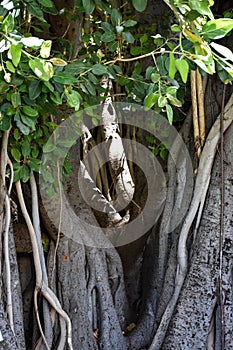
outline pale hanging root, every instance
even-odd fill
[[[61,317],[62,316],[66,323],[67,331],[67,343],[70,350],[73,350],[72,343],[72,331],[71,322],[67,314],[62,308],[60,303],[53,291],[44,283],[43,278],[39,252],[37,241],[36,234],[26,207],[23,195],[20,181],[16,181],[16,189],[18,198],[20,205],[20,207],[28,229],[32,246],[36,277],[36,288]],[[64,334],[65,330],[60,330]],[[38,312],[37,307],[35,312]],[[43,333],[42,336],[43,338]]]
[[[45,261],[43,252],[43,248],[41,242],[40,216],[39,215],[38,195],[37,186],[35,178],[33,171],[31,171],[30,176],[30,184],[32,200],[32,218],[34,230],[36,235],[40,259],[44,284],[48,286],[48,279]],[[44,324],[45,334],[42,333],[42,329],[39,322],[40,322],[37,312],[36,315],[39,327],[43,340],[49,339],[50,346],[52,343],[52,339],[53,329],[52,320],[50,314],[49,306],[46,301],[43,301],[43,310]],[[46,347],[49,348],[49,344],[45,342]],[[37,346],[40,350],[39,344]]]
[[[40,333],[41,333],[41,336],[44,342],[45,346],[47,350],[50,350],[50,348],[46,340],[41,324],[39,315],[38,304],[37,302],[38,298],[38,290],[37,287],[34,291],[34,304],[36,317]],[[39,341],[39,345],[38,350],[41,345],[41,338]]]
[[[11,221],[10,200],[9,195],[11,190],[13,179],[13,169],[11,166],[11,170],[10,183],[8,193],[3,193],[4,197],[2,199],[5,204],[5,210],[4,245],[4,260],[6,272],[6,286],[7,304],[6,309],[7,307],[7,313],[9,321],[9,324],[13,333],[14,333],[13,305],[12,304],[11,280],[10,258],[9,255],[9,230]],[[9,162],[9,159],[7,151],[9,134],[10,133],[10,129],[3,133],[1,148],[0,164],[1,178],[1,185],[4,190],[6,190],[6,184],[5,180],[6,176],[6,167]]]
[[[4,252],[6,275],[6,284],[7,304],[7,311],[9,322],[11,329],[14,334],[14,326],[13,311],[12,303],[11,282],[11,271],[10,267],[9,248],[9,231],[11,219],[10,204],[10,200],[8,196],[8,194],[6,194],[5,199],[5,220],[4,241]]]
[[[181,230],[178,246],[178,250],[177,254],[178,258],[177,273],[174,293],[166,308],[152,343],[149,350],[159,350],[163,342],[173,313],[179,296],[186,276],[188,265],[188,255],[186,245],[187,240],[191,225],[195,219],[197,213],[201,206],[203,211],[202,202],[206,197],[211,176],[211,172],[216,153],[217,145],[220,139],[220,124],[221,116],[220,114],[212,127],[208,136],[200,159],[199,168],[196,180],[193,198],[186,218]],[[224,119],[223,132],[226,131],[233,121],[233,115],[232,111],[233,107],[233,93],[227,104],[224,111]],[[199,216],[203,213],[199,212]]]
[[[191,89],[192,109],[193,126],[194,138],[194,142],[196,150],[197,156],[199,158],[201,153],[200,136],[199,124],[198,117],[198,113],[197,94],[196,73],[196,72],[192,70],[191,69],[190,76]]]
[[[202,77],[198,69],[196,71],[196,80],[197,96],[198,104],[199,122],[199,130],[200,136],[199,134],[200,140],[200,144],[202,148],[204,146],[205,138],[205,119],[204,100],[204,95],[203,86]]]

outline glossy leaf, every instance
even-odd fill
[[[186,83],[187,81],[189,70],[189,65],[185,59],[177,59],[175,62],[176,67],[180,74],[183,82]]]
[[[202,33],[205,39],[219,39],[227,35],[233,28],[233,19],[223,18],[219,19],[213,20],[207,22],[203,27],[202,29]]]
[[[53,65],[58,66],[66,66],[67,64],[67,62],[60,58],[54,58],[56,57],[52,58],[48,61],[51,62]]]
[[[1,112],[0,113],[0,130],[8,130],[10,128],[11,122],[10,117],[5,115]]]
[[[196,11],[200,14],[205,16],[205,15],[212,19],[214,18],[214,17],[211,10],[210,11],[209,2],[208,0],[189,0],[189,5],[191,9]]]
[[[47,7],[49,8],[54,6],[53,2],[50,0],[37,0],[42,6]]]
[[[95,6],[95,4],[93,0],[82,0],[82,2],[84,9],[87,14],[91,14],[94,10]]]
[[[104,42],[110,42],[114,40],[115,40],[115,34],[111,32],[106,32],[101,36],[101,40]]]
[[[173,79],[174,79],[176,71],[177,71],[176,64],[176,60],[174,56],[174,53],[171,52],[169,56],[169,77]]]
[[[33,16],[39,19],[42,19],[43,17],[43,13],[39,5],[34,1],[33,1],[28,4],[27,5],[27,9],[30,13]]]
[[[20,115],[22,123],[26,126],[27,126],[33,130],[35,130],[35,121],[33,119],[26,115],[22,114]]]
[[[92,70],[93,74],[98,75],[103,75],[107,74],[107,67],[100,64],[96,64],[94,65]]]
[[[20,162],[21,158],[21,153],[19,149],[13,146],[11,149],[11,154],[15,161],[16,160],[18,162]]]
[[[146,110],[148,110],[152,108],[157,102],[159,97],[159,94],[157,93],[152,93],[146,97],[144,101],[144,105]]]
[[[38,116],[38,111],[35,109],[29,106],[23,106],[22,109],[25,114],[31,117],[35,117]]]
[[[64,72],[59,72],[55,74],[53,78],[57,83],[63,84],[67,85],[75,83],[77,80],[77,78],[76,78],[71,74]]]
[[[132,3],[134,7],[137,11],[142,12],[146,9],[147,4],[147,0],[132,0]]]
[[[122,21],[122,17],[121,15],[117,9],[113,8],[111,12],[111,21],[114,26],[118,26],[120,25]]]
[[[17,126],[22,133],[22,134],[27,135],[29,135],[30,131],[30,127],[29,127],[23,123],[22,124],[21,120],[17,120],[16,123]]]
[[[34,100],[40,95],[41,91],[41,82],[38,80],[34,80],[30,83],[29,88],[29,98],[32,100]]]
[[[53,71],[45,68],[48,68],[48,62],[43,61],[45,60],[35,59],[30,59],[29,62],[29,66],[36,75],[42,80],[47,81],[52,77]]]
[[[21,44],[16,44],[18,45],[12,44],[11,44],[9,52],[10,52],[11,58],[12,61],[15,67],[17,67],[20,61],[21,57],[22,49],[23,45]]]
[[[225,58],[228,60],[232,61],[233,63],[233,55],[232,51],[228,48],[222,45],[212,42],[210,45],[211,47],[219,53]]]
[[[47,58],[51,55],[50,54],[52,43],[52,41],[51,40],[47,40],[43,42],[40,50],[40,56],[43,58]]]
[[[166,106],[166,111],[169,123],[172,124],[173,120],[173,111],[172,107],[168,104]]]
[[[127,42],[131,44],[134,43],[135,39],[133,35],[129,32],[123,32],[122,34],[122,38],[126,40]]]
[[[124,22],[124,27],[132,27],[136,25],[137,23],[137,21],[133,20],[126,20],[128,21]]]
[[[15,91],[11,96],[11,101],[14,108],[16,108],[21,105],[21,97],[19,92]]]

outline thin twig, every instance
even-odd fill
[[[224,214],[225,192],[225,184],[224,161],[224,116],[225,112],[224,111],[225,103],[226,87],[225,83],[223,87],[222,104],[221,109],[220,132],[220,148],[221,170],[221,202],[220,225],[220,230],[219,253],[219,304],[220,308],[221,328],[221,350],[225,350],[225,327],[224,320],[225,316],[224,309],[224,304],[223,283],[222,279],[223,271],[223,250],[225,234],[224,233]]]

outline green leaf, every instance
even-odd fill
[[[142,12],[146,9],[147,4],[147,0],[132,0],[132,3],[134,7],[137,11]]]
[[[10,61],[6,61],[6,64],[7,70],[11,72],[11,73],[15,73],[15,68],[11,62]]]
[[[29,116],[34,117],[38,116],[38,111],[33,108],[29,106],[23,106],[22,108],[24,113]]]
[[[203,0],[189,0],[189,5],[191,9],[197,11],[199,14],[209,16],[209,18],[214,19],[214,17],[209,7],[209,1]]]
[[[13,146],[11,149],[11,154],[15,161],[16,160],[18,162],[20,162],[21,158],[21,153],[19,149]]]
[[[115,34],[111,32],[106,32],[101,36],[101,40],[104,42],[110,42],[115,40]]]
[[[95,4],[93,0],[82,0],[82,2],[84,9],[87,14],[91,14],[94,10],[95,8]]]
[[[36,1],[42,5],[42,6],[50,8],[54,6],[53,2],[50,0],[38,0]]]
[[[43,13],[41,9],[38,4],[34,1],[27,4],[27,8],[31,15],[39,19],[42,19],[43,17]]]
[[[144,105],[146,110],[148,110],[152,108],[157,102],[159,97],[159,94],[157,93],[152,93],[147,96],[146,97],[144,101]]]
[[[136,25],[137,23],[137,21],[133,20],[126,20],[128,21],[124,22],[124,27],[132,27]]]
[[[108,49],[112,52],[115,52],[118,48],[118,42],[116,41],[111,41],[113,42],[109,42],[107,45]]]
[[[111,21],[113,25],[114,26],[118,26],[120,25],[122,21],[122,17],[118,10],[114,8],[113,8],[111,12]]]
[[[85,86],[90,94],[93,96],[96,96],[96,91],[92,83],[88,80],[86,80],[85,85]]]
[[[122,38],[124,39],[129,43],[134,43],[135,39],[133,35],[129,32],[123,32],[122,34]]]
[[[53,78],[55,82],[56,81],[58,83],[67,85],[72,84],[76,82],[77,82],[77,78],[76,78],[71,74],[64,72],[59,72],[55,74]]]
[[[114,32],[114,28],[110,23],[106,22],[102,22],[101,24],[101,28],[106,32],[112,32],[112,33]]]
[[[203,27],[202,29],[202,33],[204,37],[204,39],[219,39],[227,35],[233,28],[233,19],[223,18],[219,19],[213,20],[207,22]]]
[[[187,81],[189,70],[189,65],[187,61],[183,59],[177,59],[175,62],[176,67],[180,74],[183,82],[186,83]]]
[[[20,61],[21,57],[22,49],[23,45],[21,44],[16,44],[18,45],[12,44],[9,51],[11,56],[11,59],[15,67],[17,67]]]
[[[30,117],[23,114],[20,115],[20,116],[23,124],[30,128],[30,129],[35,130],[35,121],[31,118]]]
[[[20,178],[21,178],[23,183],[25,183],[29,180],[30,176],[30,170],[27,165],[23,165],[20,169]]]
[[[20,132],[19,134],[19,130],[20,129],[16,128],[14,130],[13,136],[14,135],[15,140],[18,141],[21,137]]]
[[[176,61],[173,53],[171,52],[169,55],[169,77],[172,79],[174,79],[176,71],[177,71],[176,65]]]
[[[43,42],[40,50],[40,56],[43,58],[48,58],[50,55],[51,50],[52,42],[51,40],[47,40]]]
[[[157,83],[160,79],[160,74],[159,73],[155,73],[155,72],[151,74],[151,80],[153,83]]]
[[[9,129],[11,124],[11,120],[9,116],[3,115],[1,111],[0,114],[0,130],[7,130]]]
[[[37,172],[39,172],[40,168],[40,163],[42,162],[38,159],[32,158],[30,158],[28,163],[30,168],[34,171]]]
[[[34,80],[30,83],[29,88],[29,98],[32,100],[34,100],[40,95],[41,91],[41,82],[38,80]]]
[[[166,98],[167,97],[169,101],[173,106],[180,107],[182,106],[182,102],[175,97],[175,96],[170,94],[166,94]]]
[[[53,65],[58,66],[66,66],[67,64],[67,62],[60,58],[54,58],[56,57],[52,58],[48,61],[51,62]]]
[[[80,94],[76,91],[72,91],[69,95],[69,93],[66,93],[68,105],[75,108],[75,111],[78,111],[80,107],[80,102],[82,98]]]
[[[95,64],[93,67],[92,72],[93,74],[98,75],[106,75],[108,71],[107,72],[107,67],[100,64]]]
[[[32,70],[41,80],[48,81],[53,75],[53,68],[51,63],[43,60],[37,59],[30,59],[29,62],[29,66]],[[47,65],[50,64],[50,66]]]
[[[30,127],[29,127],[21,122],[21,120],[17,120],[16,123],[17,126],[24,135],[29,135],[30,131]]]
[[[11,101],[14,108],[16,108],[21,105],[21,97],[19,92],[15,91],[16,92],[12,93],[11,97]]]
[[[166,111],[169,123],[172,124],[173,120],[173,111],[172,107],[168,104],[166,106]]]
[[[181,30],[180,26],[177,24],[173,24],[171,27],[171,31],[174,32],[180,32]]]
[[[14,27],[14,19],[11,13],[9,15],[5,17],[1,24],[1,31],[2,31],[7,34],[13,31]]]
[[[164,96],[160,95],[158,99],[158,105],[159,107],[163,107],[166,106],[167,102],[167,98]]]
[[[142,50],[140,46],[133,46],[130,50],[130,54],[134,56],[137,56],[141,54]]]
[[[26,140],[24,140],[21,144],[21,148],[22,154],[25,158],[29,156],[31,152],[31,148],[30,143]]]

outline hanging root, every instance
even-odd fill
[[[193,198],[187,215],[180,234],[177,253],[178,259],[177,271],[174,294],[168,304],[162,318],[149,350],[159,350],[163,342],[173,313],[179,296],[187,273],[188,265],[188,256],[186,246],[186,244],[190,228],[195,219],[197,212],[204,207],[202,204],[206,197],[211,176],[211,172],[216,153],[217,145],[220,139],[220,130],[221,112],[210,131],[201,155],[198,172],[196,180]],[[226,131],[233,121],[233,116],[232,112],[233,106],[233,93],[224,110],[224,122],[222,128],[223,128],[222,132]],[[199,217],[203,213],[199,211]]]
[[[13,308],[12,304],[11,281],[11,273],[9,251],[9,230],[11,221],[10,200],[9,195],[10,195],[13,179],[13,168],[8,156],[7,150],[9,134],[10,133],[10,129],[3,133],[2,141],[1,145],[0,166],[1,179],[0,177],[1,188],[5,191],[0,195],[3,196],[0,206],[1,207],[0,212],[2,212],[5,203],[5,217],[4,230],[3,228],[4,234],[4,260],[6,272],[6,283],[7,309],[7,313],[9,321],[10,326],[13,333],[14,333],[14,329]],[[8,163],[11,169],[10,178],[10,182],[7,194],[6,187],[6,168]]]
[[[64,319],[66,323],[67,333],[67,343],[70,350],[73,350],[72,343],[72,331],[71,322],[67,314],[62,308],[60,303],[53,291],[48,287],[44,281],[43,277],[42,268],[39,251],[37,239],[35,231],[26,207],[23,195],[20,181],[16,181],[16,188],[21,210],[27,225],[31,241],[36,275],[36,288],[39,293],[40,290],[41,295],[45,298],[54,310]],[[61,333],[64,337],[65,330],[61,328]],[[37,303],[35,303],[35,308],[37,313]],[[42,333],[42,339],[44,335],[41,328],[40,329]],[[35,292],[35,297],[37,296],[37,292]]]
[[[204,97],[203,86],[202,77],[198,69],[196,71],[196,81],[197,95],[198,105],[199,123],[199,128],[200,146],[202,147],[204,146],[205,138],[205,120],[204,101]]]

